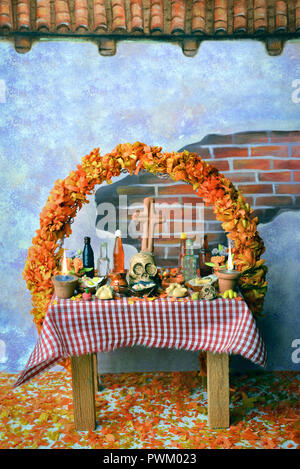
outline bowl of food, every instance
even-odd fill
[[[94,294],[98,288],[106,283],[107,279],[107,277],[95,277],[91,278],[86,276],[84,276],[78,279],[78,288],[80,292],[85,292],[87,289],[89,293]]]
[[[156,283],[151,281],[149,282],[139,281],[139,282],[131,284],[129,287],[130,293],[131,291],[132,296],[145,297],[149,296],[152,292],[154,292],[157,287]]]
[[[217,284],[218,280],[217,276],[214,273],[210,275],[202,278],[198,277],[196,277],[186,282],[186,286],[192,290],[198,292],[200,292],[204,286],[208,285],[212,285],[214,286]]]

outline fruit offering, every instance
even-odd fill
[[[86,301],[88,301],[92,299],[92,295],[88,290],[87,288],[84,293],[82,295],[82,299]]]
[[[230,290],[226,290],[223,294],[223,298],[230,298],[230,299],[238,297],[237,296],[237,292],[236,292],[231,289]]]

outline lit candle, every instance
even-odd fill
[[[68,270],[67,263],[66,252],[64,248],[64,251],[62,263],[62,275],[66,275],[68,274]]]
[[[55,293],[58,298],[65,299],[72,297],[74,293],[75,288],[77,284],[78,278],[74,275],[69,274],[67,263],[66,253],[64,249],[64,254],[63,256],[61,273],[53,277],[52,280],[54,285]]]

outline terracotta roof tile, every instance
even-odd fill
[[[131,23],[131,31],[134,32],[134,31],[143,32],[143,15],[142,0],[130,0]]]
[[[195,33],[204,33],[205,31],[206,19],[206,0],[195,0],[193,1],[192,14],[192,32]]]
[[[275,8],[275,20],[276,30],[279,31],[286,31],[287,27],[287,5],[285,1],[276,1]]]
[[[163,30],[164,25],[163,14],[163,1],[161,0],[152,0],[151,3],[150,27],[150,33],[157,32],[162,32]]]
[[[124,0],[112,0],[111,2],[112,14],[112,32],[122,31],[126,31],[126,22],[125,11]]]
[[[78,34],[99,44],[99,52],[104,55],[113,55],[116,51],[116,42],[122,39],[135,38],[151,39],[155,36],[164,41],[177,42],[187,56],[194,56],[202,40],[211,39],[222,33],[224,39],[237,39],[241,37],[264,40],[268,51],[272,55],[280,54],[286,40],[300,37],[300,0],[153,0],[0,0],[0,35],[14,41],[18,51],[23,52],[30,49],[31,41],[36,41],[41,37],[48,37],[49,32],[53,38],[65,37],[74,38]]]
[[[0,27],[3,31],[6,30],[5,32],[6,32],[10,31],[13,27],[12,14],[12,7],[11,0],[4,0],[0,2]]]
[[[186,3],[185,0],[171,0],[171,13],[172,17],[171,22],[171,34],[175,34],[177,33],[184,34],[185,30],[185,7]]]
[[[107,31],[107,19],[105,5],[105,0],[94,0],[93,19],[93,30],[96,31],[100,29]]]
[[[28,0],[18,0],[17,2],[16,13],[17,25],[17,29],[20,30],[29,29],[30,27],[30,1]]]
[[[37,0],[36,7],[37,5],[36,16],[36,29],[39,30],[44,29],[49,31],[51,28],[51,11],[50,0]]]
[[[56,28],[62,32],[70,30],[71,21],[70,20],[70,16],[69,5],[67,0],[55,0],[54,2],[55,14],[55,18]]]
[[[267,30],[268,25],[267,18],[267,1],[265,0],[254,0],[254,28],[255,32],[262,32],[266,30]]]
[[[228,22],[227,13],[227,0],[215,0],[214,11],[214,29],[216,33],[225,33],[227,30],[227,20]]]
[[[300,29],[300,0],[296,0],[295,9],[295,23],[296,31],[299,31]]]
[[[238,0],[234,2],[233,7],[233,31],[236,32],[246,32],[247,30],[247,0]]]
[[[75,30],[77,31],[81,28],[88,30],[88,7],[87,0],[75,0],[75,6],[74,10],[75,18]]]

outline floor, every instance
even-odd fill
[[[207,416],[205,384],[196,372],[106,374],[103,378],[104,389],[96,396],[97,429],[93,432],[75,432],[73,424],[71,377],[66,371],[51,371],[41,375],[30,382],[16,389],[10,387],[16,379],[16,374],[0,373],[0,448],[57,448],[154,449],[174,448],[191,449],[213,448],[228,449],[259,448],[271,449],[280,448],[293,449],[300,448],[300,417],[299,394],[300,374],[295,372],[250,372],[245,375],[234,375],[230,377],[231,408],[231,428],[223,430],[210,430],[207,426]]]

